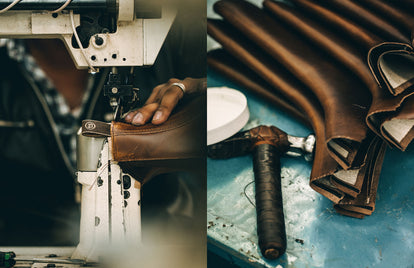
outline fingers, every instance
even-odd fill
[[[128,123],[131,123],[133,119],[138,112],[138,110],[134,110],[134,111],[127,112],[129,113],[125,116],[124,121]]]
[[[146,105],[139,109],[135,111],[130,113],[125,119],[126,123],[131,123],[135,125],[142,125],[150,121],[156,110],[158,109],[159,105],[158,103],[152,103]]]
[[[145,105],[148,104],[158,102],[160,93],[162,92],[164,88],[168,87],[168,85],[166,84],[161,84],[154,88],[151,94],[145,103]]]
[[[137,117],[135,121],[136,122],[146,122],[144,117],[142,114],[140,115],[137,114],[147,105],[154,103],[158,103],[159,101],[159,94],[161,90],[165,87],[165,83],[154,88],[151,94],[147,100],[142,108],[137,110],[131,111],[125,116],[124,121],[128,123],[133,123],[134,118]],[[151,111],[153,109],[144,109],[144,113]],[[159,107],[157,105],[157,107],[155,109]]]
[[[168,118],[180,99],[183,97],[183,93],[181,89],[176,86],[171,86],[173,87],[168,88],[161,100],[161,102],[158,108],[153,117],[152,122],[154,124],[161,124],[165,122]]]
[[[143,107],[137,110],[129,112],[124,119],[125,122],[134,124],[135,125],[142,125],[150,121],[154,124],[158,125],[164,123],[168,118],[180,99],[182,98],[184,94],[180,87],[170,85],[176,82],[181,82],[177,79],[170,79],[168,83],[162,84],[154,88],[151,94]]]

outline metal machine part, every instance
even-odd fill
[[[78,69],[84,69],[89,67],[140,66],[153,64],[175,17],[176,13],[173,8],[163,7],[142,1],[132,0],[86,0],[72,0],[63,11],[56,13],[49,12],[65,4],[64,0],[43,1],[33,0],[26,0],[18,3],[9,10],[0,14],[0,38],[57,38],[63,40]],[[82,50],[73,39],[77,35],[83,38],[81,43],[86,45]],[[9,0],[0,0],[0,8],[6,7],[13,1]],[[105,19],[99,18],[103,14]],[[13,21],[18,23],[9,23]]]
[[[304,157],[306,161],[310,161],[313,159],[314,149],[316,141],[316,138],[314,134],[311,134],[306,137],[299,137],[288,135],[287,136],[288,140],[290,144],[289,150],[287,151],[286,155],[294,157],[298,157],[302,156]]]
[[[133,67],[131,67],[131,71],[127,73],[123,72],[119,72],[117,68],[113,68],[112,72],[110,72],[106,85],[104,87],[104,95],[108,97],[110,102],[110,106],[114,109],[114,120],[117,121],[122,115],[124,110],[129,110],[139,100],[138,93],[139,89],[133,87],[132,83],[133,77]]]

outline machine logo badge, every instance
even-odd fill
[[[85,123],[85,128],[88,130],[92,130],[96,128],[96,124],[93,122],[90,121]]]

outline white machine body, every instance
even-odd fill
[[[95,35],[90,40],[89,46],[84,49],[86,57],[82,55],[81,49],[72,46],[72,37],[74,33],[72,26],[71,17],[68,11],[64,10],[56,14],[46,11],[15,11],[12,9],[4,13],[0,14],[0,38],[19,38],[44,39],[57,38],[63,40],[74,61],[75,65],[80,69],[87,69],[90,63],[93,67],[134,66],[152,65],[154,62],[174,20],[176,12],[173,8],[167,7],[162,7],[161,18],[151,19],[138,19],[134,17],[134,0],[118,0],[118,14],[117,29],[115,33],[100,33]],[[74,14],[74,22],[76,28],[80,25],[80,14]],[[95,37],[100,37],[103,42],[98,45],[95,41]]]
[[[102,258],[108,252],[114,252],[120,250],[128,250],[138,249],[141,244],[141,234],[140,183],[127,174],[123,173],[117,162],[113,161],[110,146],[110,138],[102,138],[88,137],[82,136],[79,132],[78,141],[80,150],[84,152],[80,157],[80,161],[78,175],[78,181],[82,186],[81,214],[80,233],[80,241],[75,251],[72,255],[72,259],[78,259],[90,262],[96,262]],[[92,155],[101,147],[99,158]]]

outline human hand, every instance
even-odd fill
[[[179,100],[183,98],[184,94],[189,94],[206,89],[206,78],[198,79],[188,78],[181,80],[172,78],[166,83],[157,86],[153,90],[150,96],[142,108],[132,111],[131,111],[125,116],[124,121],[135,125],[142,125],[150,121],[156,125],[162,124],[166,121],[177,104]],[[185,90],[182,90],[178,85],[174,85],[175,82],[184,85]]]

